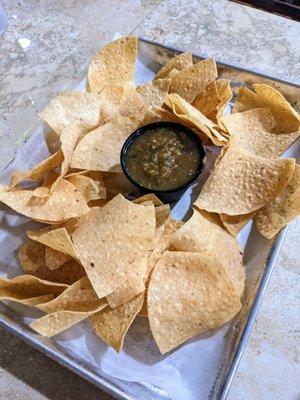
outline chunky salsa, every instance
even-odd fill
[[[199,166],[202,161],[202,157],[199,150],[199,144],[196,137],[182,129],[175,127],[166,126],[151,129],[138,136],[133,141],[128,148],[125,158],[125,163],[127,172],[135,182],[148,189],[162,191],[176,189],[181,187],[190,182],[196,177]]]

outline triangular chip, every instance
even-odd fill
[[[67,262],[73,259],[72,258],[72,257],[59,251],[55,250],[54,249],[50,247],[46,247],[45,250],[45,262],[46,266],[49,270],[53,270],[58,268]]]
[[[196,210],[194,210],[192,217],[179,229],[173,235],[170,239],[171,248],[180,251],[207,253],[216,259],[220,261],[220,263],[227,272],[229,278],[236,289],[237,295],[241,296],[244,290],[245,282],[245,271],[243,265],[243,253],[237,241],[225,230],[221,227],[206,213],[202,214]]]
[[[269,159],[257,156],[247,151],[238,145],[235,141],[232,141],[227,150],[205,183],[195,203],[198,208],[211,212],[222,213],[229,215],[236,215],[247,214],[262,207],[275,197],[285,188],[289,181],[294,170],[295,162],[293,159]]]
[[[139,95],[133,87],[126,85],[110,85],[106,86],[99,96],[100,100],[100,121],[101,125],[111,121],[122,116],[124,117],[137,114],[141,114],[145,113],[146,109],[145,104]]]
[[[216,84],[216,80],[215,82],[214,80],[208,84],[196,97],[192,105],[201,112],[201,113],[207,117],[209,117],[209,115],[215,111],[220,101]]]
[[[156,79],[161,79],[170,76],[170,72],[174,69],[178,71],[180,71],[187,68],[192,66],[193,64],[192,54],[190,52],[186,52],[178,55],[173,58],[162,67],[158,72],[155,78]]]
[[[35,231],[28,231],[27,234],[31,240],[35,240],[43,244],[70,256],[76,259],[76,253],[73,244],[69,235],[66,229],[64,227],[56,229],[45,228]]]
[[[136,89],[137,92],[141,97],[147,108],[154,107],[160,107],[164,103],[164,99],[169,89],[171,83],[171,79],[158,79],[158,80],[140,85]]]
[[[24,304],[29,305],[36,305],[52,299],[62,293],[68,286],[64,284],[46,281],[31,275],[22,275],[16,277],[12,279],[0,278],[0,300],[10,300]]]
[[[220,327],[235,316],[240,309],[241,304],[234,288],[221,264],[214,258],[205,253],[175,252],[167,251],[156,265],[151,275],[147,297],[149,322],[151,331],[162,354],[168,352],[194,336],[200,333]]]
[[[88,74],[88,80],[91,91],[100,93],[106,86],[111,84],[118,85],[133,82],[137,53],[138,39],[132,36],[128,36],[117,40],[109,44],[100,50],[93,59],[89,67]]]
[[[180,122],[180,120],[176,115],[171,112],[160,107],[153,107],[148,110],[147,111],[144,117],[143,124],[144,125],[150,124],[151,123],[163,121],[170,122]]]
[[[72,233],[72,238],[76,252],[80,261],[84,267],[89,278],[99,298],[106,296],[121,286],[130,275],[136,273],[135,262],[143,257],[146,252],[151,246],[154,238],[155,230],[155,217],[154,206],[144,206],[135,204],[125,199],[122,195],[118,195],[101,209],[91,210],[88,220],[79,225],[77,229]]]
[[[146,201],[152,201],[155,207],[156,206],[162,206],[163,204],[159,198],[153,193],[150,193],[146,194],[133,200],[134,203],[139,204],[143,203]]]
[[[71,168],[88,169],[98,171],[122,172],[120,164],[120,153],[123,145],[129,135],[137,129],[141,122],[141,118],[137,116],[130,117],[121,117],[100,127],[93,131],[88,133],[80,142],[73,153],[71,164]]]
[[[179,72],[172,77],[171,85],[169,91],[171,93],[175,93],[179,95],[187,101],[187,102],[192,103],[194,100],[197,94],[201,92],[208,84],[217,78],[217,70],[215,60],[212,58],[205,60],[201,61]]]
[[[0,188],[0,202],[4,203],[19,213],[36,220],[42,221],[46,223],[51,222],[59,223],[60,222],[73,217],[77,217],[90,211],[83,197],[73,185],[65,180],[60,180],[52,194],[48,197],[39,199],[39,198],[32,199],[33,191],[31,190],[15,190],[7,191],[6,187]]]
[[[122,348],[125,336],[132,323],[142,306],[144,294],[140,294],[127,303],[112,310],[108,308],[91,316],[90,319],[95,333],[106,343],[117,351],[120,352]]]
[[[274,199],[258,212],[255,217],[256,225],[261,234],[267,238],[270,239],[276,235],[282,228],[300,214],[300,166],[296,164],[294,172],[286,188]]]
[[[226,144],[228,140],[221,133],[216,130],[217,126],[197,109],[187,102],[177,94],[168,94],[165,99],[165,105],[187,126],[194,130],[205,143],[206,143],[209,138],[215,145],[222,145]]]
[[[98,95],[84,92],[61,92],[56,98],[52,99],[48,105],[39,115],[57,134],[60,134],[63,129],[76,121],[78,121],[84,125],[88,129],[94,129],[99,123],[100,103]]]
[[[231,136],[233,136],[237,139],[240,146],[244,146],[245,149],[263,157],[270,158],[277,158],[300,136],[300,122],[291,114],[280,110],[269,108],[257,108],[239,113],[231,114],[222,118],[221,122]]]
[[[91,177],[79,174],[76,174],[65,178],[70,182],[77,188],[84,198],[87,203],[92,200],[105,199],[106,197],[106,189],[104,183],[102,179],[97,181],[93,180]]]
[[[236,237],[237,235],[246,225],[253,217],[255,213],[256,212],[252,212],[248,214],[231,216],[224,214],[220,214],[220,219],[222,223],[226,229],[232,236]]]

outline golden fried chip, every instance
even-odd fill
[[[143,124],[144,125],[150,124],[151,123],[163,121],[170,122],[180,122],[180,120],[176,115],[171,112],[160,107],[152,107],[151,109],[147,110],[147,111],[144,117]]]
[[[106,198],[106,190],[102,176],[99,180],[95,180],[88,176],[83,175],[79,174],[74,174],[74,175],[66,177],[67,180],[74,185],[82,195],[86,202],[93,200],[104,199]]]
[[[84,312],[89,312],[97,310],[101,306],[107,305],[106,299],[99,299],[96,294],[87,276],[85,276],[70,286],[60,295],[53,300],[43,304],[38,307],[40,309],[45,312],[49,314],[55,312],[65,310],[65,311]]]
[[[165,78],[170,76],[170,72],[174,69],[178,71],[180,71],[192,66],[193,64],[192,54],[190,52],[186,52],[178,55],[173,58],[162,67],[158,72],[155,78],[156,79],[160,79]]]
[[[110,199],[120,193],[125,196],[132,192],[133,192],[137,189],[136,188],[126,177],[123,173],[118,173],[104,172],[103,175],[103,179],[107,192],[107,198]]]
[[[134,88],[127,85],[108,85],[104,89],[99,96],[100,100],[100,123],[101,125],[122,116],[124,117],[132,115],[140,114],[144,114],[146,111],[146,107],[143,101],[139,95]]]
[[[220,218],[222,223],[226,229],[232,236],[236,237],[238,234],[254,216],[255,212],[252,212],[248,214],[231,216],[224,214],[220,214]]]
[[[49,197],[38,199],[39,198],[32,199],[33,191],[31,190],[15,190],[7,191],[7,187],[0,188],[0,201],[19,213],[31,218],[32,219],[42,221],[46,223],[58,223],[70,218],[80,216],[89,211],[87,204],[82,196],[74,186],[67,181],[62,179],[58,183],[54,191]]]
[[[241,304],[234,288],[220,262],[213,257],[204,252],[193,253],[187,252],[172,252],[166,251],[152,272],[149,284],[147,297],[149,322],[151,331],[162,355],[173,349],[199,333],[220,327],[235,316],[241,308]]]
[[[230,80],[221,79],[216,81],[216,85],[218,93],[219,101],[219,105],[218,103],[217,110],[216,120],[217,122],[222,115],[227,105],[231,100],[233,96],[233,94],[230,85]]]
[[[269,239],[273,237],[287,224],[300,214],[300,166],[296,164],[294,172],[288,184],[284,190],[269,203],[256,214],[255,218],[256,224],[258,229],[262,235]]]
[[[210,82],[214,81],[217,77],[217,69],[215,60],[212,58],[205,60],[201,61],[179,72],[172,77],[172,79],[169,92],[178,94],[185,100],[190,103],[193,102],[197,94],[201,92]]]
[[[122,348],[125,336],[136,316],[142,307],[144,294],[143,293],[130,300],[129,302],[114,309],[107,308],[101,312],[94,314],[90,318],[95,333],[106,343],[118,352],[120,352]]]
[[[219,261],[226,271],[236,290],[238,296],[241,296],[244,290],[245,280],[245,271],[243,265],[243,253],[237,241],[213,219],[213,217],[204,213],[202,214],[196,210],[194,210],[192,217],[179,229],[173,235],[170,239],[171,248],[180,251],[207,253]]]
[[[192,104],[195,108],[199,110],[201,113],[207,117],[216,110],[218,105],[220,101],[217,88],[216,81],[214,80],[208,84],[195,98],[195,99]]]
[[[171,79],[158,79],[158,80],[140,85],[136,89],[137,93],[140,95],[147,108],[154,107],[160,107],[164,103],[164,99],[169,89],[171,83]]]
[[[0,300],[11,300],[20,303],[28,305],[35,305],[48,301],[62,293],[68,286],[64,284],[52,282],[40,279],[34,276],[30,275],[22,275],[16,277],[12,279],[0,278]]]
[[[142,116],[132,116],[130,117],[121,117],[113,121],[101,126],[93,131],[88,133],[80,142],[73,153],[71,164],[71,168],[88,169],[99,171],[122,172],[120,164],[120,154],[122,147],[128,136],[136,130],[142,121]]]
[[[69,235],[66,228],[62,227],[57,229],[45,228],[35,231],[28,231],[27,234],[30,239],[37,241],[43,244],[61,252],[70,256],[75,259],[77,258],[75,250],[73,244]]]
[[[239,145],[245,147],[245,149],[263,157],[270,158],[278,158],[299,136],[300,122],[290,114],[284,111],[270,108],[257,108],[238,113],[231,114],[222,118],[221,122],[231,136],[237,138]]]
[[[173,68],[168,74],[166,78],[171,78],[176,74],[180,71],[179,70],[175,68]]]
[[[60,267],[62,265],[71,260],[72,260],[72,257],[50,247],[46,247],[45,250],[45,261],[46,267],[50,270],[56,269]]]
[[[133,200],[134,203],[139,204],[143,203],[146,201],[152,201],[155,207],[156,206],[162,206],[163,204],[159,198],[153,193],[150,193],[146,194]]]
[[[61,92],[56,98],[52,99],[46,108],[38,114],[59,136],[63,129],[76,121],[81,123],[88,129],[93,129],[99,124],[100,108],[100,103],[99,96],[95,94],[82,92]]]
[[[61,164],[63,160],[63,154],[61,150],[58,151],[28,171],[18,171],[14,173],[13,172],[10,189],[16,186],[21,182],[30,179],[34,180],[38,180],[42,178],[47,172],[55,168]]]
[[[111,309],[115,308],[126,303],[136,296],[145,291],[145,286],[144,281],[146,276],[147,270],[148,254],[141,259],[137,261],[137,266],[134,267],[136,274],[132,275],[119,287],[115,291],[110,294],[106,296],[106,298]]]
[[[217,126],[197,109],[187,102],[177,94],[168,94],[165,99],[165,104],[185,125],[194,130],[205,143],[206,143],[209,138],[215,145],[224,145],[228,140],[221,133],[216,130]]]
[[[45,258],[45,246],[41,243],[30,240],[27,245],[22,245],[20,246],[18,254],[21,266],[23,270],[26,274],[30,274],[42,279],[46,280],[60,283],[64,283],[68,285],[73,283],[81,278],[86,274],[83,268],[79,263],[74,260],[65,263],[56,269],[51,271],[47,268]]]
[[[89,67],[88,74],[88,80],[91,92],[100,92],[108,85],[120,85],[133,82],[135,70],[135,65],[137,54],[138,39],[132,36],[128,36],[117,40],[107,45],[99,51],[93,59]]]
[[[266,84],[253,84],[254,92],[247,88],[241,88],[238,93],[235,103],[234,107],[233,112],[241,112],[257,108],[267,107],[276,109],[280,111],[284,111],[289,114],[292,114],[299,122],[300,116],[293,108],[280,92],[279,92],[274,88]]]
[[[285,188],[289,181],[294,170],[295,163],[294,159],[269,159],[257,156],[247,151],[238,145],[235,141],[231,140],[229,147],[205,183],[195,203],[196,206],[200,209],[221,214],[236,215],[248,214],[253,211],[257,210],[265,205]]]
[[[155,231],[155,215],[154,206],[144,206],[135,204],[127,200],[122,195],[118,195],[101,209],[91,210],[88,220],[79,225],[72,235],[74,246],[79,259],[84,267],[89,278],[99,298],[106,296],[111,293],[119,287],[132,275],[136,272],[136,261],[142,258],[153,242]]]

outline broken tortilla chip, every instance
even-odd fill
[[[91,62],[88,72],[88,80],[91,92],[96,92],[100,93],[106,86],[112,84],[116,85],[116,84],[120,85],[133,82],[135,70],[135,65],[137,54],[138,38],[131,36],[121,38],[107,45],[98,52]]]
[[[44,120],[59,136],[63,129],[67,127],[76,121],[81,123],[88,129],[93,129],[99,124],[100,108],[100,103],[99,96],[95,94],[82,92],[77,92],[61,92],[56,98],[52,99],[45,109],[38,114],[40,118]]]
[[[245,149],[263,157],[270,158],[277,158],[300,136],[300,122],[294,117],[290,118],[291,114],[279,110],[268,108],[259,108],[237,113],[231,114],[222,118],[221,122],[231,136],[234,136],[238,141],[239,145],[245,147]]]
[[[292,176],[288,184],[284,190],[256,214],[255,219],[257,228],[262,235],[269,239],[273,238],[282,228],[300,214],[300,166],[296,165]]]
[[[211,212],[230,215],[237,215],[248,214],[253,211],[257,210],[265,205],[285,188],[291,178],[295,165],[295,159],[269,159],[257,156],[241,147],[232,139],[229,147],[206,181],[195,203],[198,208]]]
[[[142,258],[152,245],[154,239],[155,229],[155,215],[154,206],[144,206],[132,203],[119,194],[102,208],[93,210],[89,213],[88,220],[78,226],[78,227],[72,235],[72,238],[76,252],[80,261],[84,267],[89,278],[99,298],[106,296],[121,286],[130,275],[136,273],[136,261]]]
[[[122,147],[128,136],[136,130],[142,121],[142,116],[132,116],[130,117],[120,117],[113,121],[101,126],[95,130],[90,132],[83,138],[75,149],[72,157],[71,166],[73,168],[86,169],[97,171],[122,172],[120,164],[120,154]],[[89,153],[89,157],[85,156]]]
[[[220,327],[235,316],[241,308],[240,300],[222,265],[213,257],[204,252],[193,253],[187,252],[172,252],[166,251],[152,272],[149,284],[147,298],[150,329],[161,353],[163,354],[173,349],[197,334]]]
[[[214,144],[219,146],[227,143],[228,139],[223,136],[217,129],[217,125],[207,118],[198,110],[178,95],[176,94],[168,94],[165,99],[165,104],[185,125],[194,130],[205,144],[209,138]]]
[[[95,333],[106,343],[118,352],[122,350],[124,339],[127,332],[143,304],[143,293],[142,293],[131,300],[127,303],[112,310],[108,308],[91,316],[90,319]]]
[[[54,191],[49,197],[40,199],[36,198],[32,201],[33,190],[15,190],[7,191],[6,187],[0,189],[0,201],[19,213],[36,220],[47,223],[58,223],[70,218],[79,216],[89,211],[87,204],[82,196],[76,188],[72,184],[67,181],[62,179],[58,183]]]
[[[192,66],[193,64],[192,54],[190,52],[186,52],[178,55],[173,58],[162,67],[158,72],[155,77],[155,79],[162,79],[170,76],[170,72],[175,69],[178,71],[180,71]]]
[[[172,77],[172,79],[169,91],[171,93],[176,93],[189,103],[192,103],[195,99],[196,95],[206,88],[206,86],[217,78],[217,69],[215,60],[212,58],[205,60],[201,61],[187,68],[180,71]]]
[[[140,95],[147,108],[156,107],[160,107],[164,103],[164,99],[169,89],[171,83],[171,79],[158,79],[158,80],[140,85],[136,89],[137,93]]]
[[[195,209],[191,218],[180,228],[172,236],[169,240],[171,248],[180,251],[208,253],[217,260],[218,260],[226,271],[236,290],[238,296],[241,297],[245,286],[245,272],[243,264],[243,253],[237,241],[225,230],[207,213],[202,214]]]

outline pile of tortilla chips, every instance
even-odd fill
[[[280,93],[265,84],[254,84],[252,89],[240,88],[232,113],[226,116],[224,112],[233,95],[228,80],[218,79],[215,61],[210,59],[194,63],[190,53],[179,54],[163,66],[153,81],[136,87],[133,82],[139,40],[134,37],[124,37],[104,47],[91,62],[88,73],[88,87],[86,92],[67,92],[59,94],[39,115],[53,130],[49,147],[57,151],[30,171],[15,171],[9,186],[0,186],[0,201],[19,213],[46,225],[37,230],[27,232],[28,241],[19,248],[19,258],[24,274],[12,279],[0,279],[0,299],[16,301],[43,311],[45,315],[31,323],[31,328],[45,336],[52,336],[88,318],[96,334],[117,351],[121,350],[126,333],[137,316],[148,317],[151,331],[160,351],[168,352],[197,334],[219,328],[234,317],[240,311],[245,279],[243,255],[235,236],[250,219],[255,218],[259,231],[269,239],[300,213],[300,168],[293,159],[278,158],[299,136],[300,117]],[[130,134],[142,125],[156,121],[175,121],[189,127],[207,144],[221,147],[220,155],[195,204],[192,217],[185,223],[171,218],[169,205],[165,205],[153,194],[148,194],[131,201],[125,197],[135,190],[122,173],[119,162],[122,145]]]

